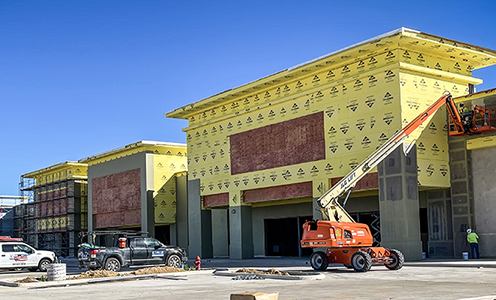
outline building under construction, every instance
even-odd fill
[[[186,186],[187,155],[185,144],[151,141],[141,141],[80,160],[78,161],[88,165],[88,211],[89,215],[88,226],[89,231],[98,230],[129,230],[144,231],[166,244],[170,243],[183,247],[188,247],[187,233]]]
[[[322,218],[316,200],[390,137],[446,92],[463,101],[474,101],[489,106],[494,105],[494,91],[468,96],[482,80],[472,77],[472,70],[496,64],[496,51],[405,28],[401,28],[284,70],[250,83],[184,106],[166,114],[170,118],[187,119],[189,123],[186,131],[188,150],[188,214],[197,217],[189,219],[190,256],[244,258],[259,256],[295,256],[304,254],[299,244],[302,225],[306,219]],[[494,140],[490,137],[465,137],[449,136],[449,123],[444,107],[408,138],[401,149],[394,151],[355,186],[346,207],[357,221],[371,225],[377,243],[387,247],[400,249],[408,260],[421,259],[424,251],[431,257],[461,257],[462,251],[467,251],[466,228],[475,228],[481,237],[481,252],[488,257],[496,255],[493,247],[496,225],[490,215],[496,213],[496,205],[489,200],[494,180]]]
[[[16,206],[16,229],[19,235],[28,243],[39,249],[48,249],[53,251],[59,256],[72,256],[77,255],[77,247],[79,243],[78,232],[87,229],[87,164],[75,162],[66,162],[22,175],[20,185],[21,195],[30,198],[29,202]]]

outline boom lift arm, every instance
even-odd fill
[[[450,94],[446,93],[402,129],[398,131],[381,146],[370,155],[322,196],[317,201],[324,219],[341,222],[355,222],[353,219],[339,203],[337,200],[347,192],[349,197],[351,190],[356,184],[362,178],[372,169],[397,148],[401,145],[404,140],[442,106],[446,104],[451,117],[460,119],[458,112]]]

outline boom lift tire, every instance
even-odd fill
[[[353,269],[357,272],[366,272],[370,270],[372,265],[372,260],[371,256],[367,252],[361,251],[357,251],[352,255],[351,262]]]
[[[111,257],[107,259],[105,263],[105,270],[116,272],[117,272],[120,270],[121,266],[120,260],[114,257]]]
[[[404,256],[399,250],[393,249],[387,250],[391,253],[389,257],[393,260],[391,263],[386,263],[385,265],[388,269],[393,270],[397,270],[401,269],[404,263]]]
[[[319,271],[323,271],[327,269],[329,262],[329,261],[327,256],[325,252],[319,251],[313,253],[310,258],[310,263],[313,269]]]

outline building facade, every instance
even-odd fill
[[[90,217],[88,221],[88,230],[128,230],[145,231],[167,244],[171,243],[184,247],[188,247],[187,232],[188,228],[186,207],[187,189],[187,171],[186,145],[182,144],[148,141],[141,141],[117,149],[83,159],[78,162],[88,164],[88,212]]]
[[[378,147],[447,91],[455,97],[468,94],[473,86],[483,81],[471,76],[472,70],[496,64],[496,52],[486,49],[408,29],[403,28],[349,47],[167,113],[166,117],[187,119],[188,180],[189,251],[192,256],[243,258],[274,255],[293,256],[306,254],[299,246],[302,223],[307,219],[322,218],[315,201]],[[433,257],[455,256],[468,245],[461,238],[459,222],[467,222],[455,216],[456,209],[453,191],[453,168],[446,112],[444,107],[407,139],[402,148],[395,151],[357,184],[346,207],[356,220],[370,225],[377,244],[402,250],[408,260],[420,259],[424,251]]]
[[[17,207],[17,229],[21,237],[28,243],[39,249],[48,249],[53,251],[59,256],[77,256],[77,246],[80,242],[79,233],[87,229],[87,165],[75,162],[65,162],[22,175],[20,187],[22,194],[31,194],[32,200]]]

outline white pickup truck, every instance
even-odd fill
[[[55,253],[51,251],[37,250],[29,245],[21,241],[3,241],[6,239],[0,239],[0,269],[13,269],[26,268],[30,271],[35,271],[39,269],[42,272],[46,272],[49,264],[55,261]]]

